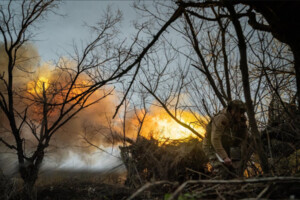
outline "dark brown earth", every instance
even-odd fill
[[[118,185],[113,185],[101,183],[95,183],[83,182],[72,180],[70,180],[65,182],[54,185],[47,185],[42,187],[38,187],[37,191],[37,196],[39,200],[61,200],[72,199],[72,200],[99,199],[107,200],[109,199],[118,200],[125,199],[130,196],[130,194],[135,190]]]

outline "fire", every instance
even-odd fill
[[[43,92],[43,89],[47,90],[46,95],[48,100],[52,100],[58,104],[62,102],[68,93],[68,99],[78,100],[73,98],[85,91],[92,83],[88,76],[80,76],[73,85],[71,91],[68,91],[68,86],[70,86],[69,74],[66,74],[55,69],[48,64],[46,64],[41,67],[36,75],[36,79],[27,83],[27,91],[32,95],[40,97]],[[163,108],[151,107],[149,112],[147,114],[144,122],[140,134],[147,138],[153,137],[160,142],[164,142],[167,140],[178,140],[190,137],[198,138],[197,136],[189,130],[179,124],[167,114]],[[205,134],[206,119],[201,115],[187,111],[178,110],[177,117],[180,121],[190,126],[201,135]],[[129,124],[125,127],[128,128],[127,133],[134,138],[137,134],[135,127],[139,126],[138,120],[131,118],[125,123],[129,122]],[[86,102],[93,101],[102,96],[103,91],[98,91]],[[41,104],[36,104],[34,108],[37,113],[39,112]],[[56,93],[56,87],[61,90],[58,95],[54,96],[53,97],[52,92]],[[53,118],[57,114],[56,110],[52,110],[51,115]],[[110,111],[116,108],[112,106],[106,109]],[[36,115],[37,120],[43,116],[40,115]],[[93,112],[88,110],[87,112]],[[119,130],[117,126],[116,130]]]
[[[32,94],[39,94],[43,93],[44,88],[46,91],[49,86],[49,79],[43,76],[40,77],[39,77],[37,81],[30,81],[27,86],[28,86],[28,92]]]
[[[189,130],[179,124],[173,119],[162,109],[153,109],[150,113],[146,118],[142,129],[141,134],[147,138],[152,137],[162,142],[169,140],[173,140],[184,139],[190,137],[196,138],[197,136]],[[205,128],[206,120],[200,116],[187,111],[181,111],[179,119],[182,122],[189,125],[200,134],[203,135],[205,134]]]

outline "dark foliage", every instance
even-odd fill
[[[198,139],[190,138],[183,140],[169,141],[164,144],[159,144],[159,142],[153,138],[149,140],[140,136],[136,142],[127,147],[120,147],[123,161],[126,166],[128,173],[126,184],[132,187],[138,187],[148,181],[152,181],[165,180],[182,182],[194,178],[199,179],[200,174],[207,172],[207,159],[202,149],[202,145]],[[196,171],[199,173],[194,173],[191,171]]]

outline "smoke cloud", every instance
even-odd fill
[[[120,117],[113,120],[112,117],[115,111],[116,105],[119,101],[116,93],[113,93],[97,103],[81,111],[54,134],[46,151],[46,156],[41,169],[88,170],[105,170],[121,164],[121,160],[118,158],[120,153],[118,148],[123,138],[124,124],[122,115],[124,111],[120,111]],[[63,85],[66,78],[64,74],[51,63],[40,63],[40,58],[37,49],[32,45],[28,44],[21,48],[17,56],[17,67],[14,71],[15,94],[20,94],[41,93],[40,89],[44,83],[44,87],[50,87],[51,83],[58,81]],[[140,134],[148,138],[153,137],[157,139],[179,139],[193,134],[179,125],[161,108],[152,106],[150,109],[143,124]],[[0,169],[3,169],[5,173],[10,174],[17,173],[17,158],[15,153],[0,143]],[[137,116],[141,119],[144,112],[145,111],[141,110],[136,112],[132,111],[127,113],[125,124],[125,128],[126,136],[132,139],[136,138],[140,125]],[[3,113],[0,110],[0,137],[14,145],[14,140],[10,131],[9,123]],[[182,111],[181,116],[182,121],[193,126],[200,134],[204,132],[203,126],[196,123],[201,119],[205,119],[200,116],[196,116],[191,113]],[[28,153],[32,153],[37,144],[37,142],[28,127],[23,129],[22,136],[25,140],[25,147]],[[41,107],[34,107],[28,114],[30,119],[38,121],[41,114]],[[8,61],[7,56],[0,56],[0,74],[7,74],[7,65]],[[16,98],[16,109],[23,110],[28,105],[28,101],[24,98]],[[96,100],[111,88],[107,87],[97,91],[90,97],[90,101]],[[75,65],[73,61],[64,58],[58,61],[64,63],[65,67],[71,68]],[[5,93],[5,88],[3,83],[0,79],[0,90]],[[0,51],[1,55],[5,55],[4,45],[0,45]],[[81,82],[88,82],[88,77],[81,77]],[[54,118],[57,113],[54,111],[52,114]]]
[[[43,166],[45,168],[53,167],[74,168],[78,167],[82,168],[86,166],[89,169],[104,169],[111,165],[111,167],[120,164],[120,160],[116,159],[119,154],[118,148],[112,148],[112,141],[113,135],[117,132],[113,129],[111,119],[115,108],[116,96],[112,94],[103,99],[98,103],[83,110],[54,134],[46,153],[46,157]],[[14,69],[14,90],[18,93],[36,92],[36,88],[39,80],[47,82],[51,82],[60,77],[61,72],[54,67],[51,63],[40,63],[40,58],[37,50],[32,44],[22,46],[17,55],[16,69]],[[9,149],[2,143],[0,143],[0,167],[4,172],[11,173],[16,172],[17,160],[15,153]],[[0,112],[0,137],[11,144],[14,144],[14,139],[10,131],[9,123],[1,110]],[[0,46],[0,73],[4,75],[4,80],[7,80],[7,68],[8,62],[3,43]],[[23,130],[22,135],[25,139],[25,148],[30,152],[36,145],[36,141],[28,127]],[[16,109],[20,110],[24,109],[28,102],[23,98],[16,98]],[[91,97],[91,101],[95,100],[103,95],[103,92],[109,88],[105,88],[96,92]],[[29,114],[32,119],[36,118],[37,109],[33,109]],[[0,89],[5,95],[5,89],[4,82],[0,80]],[[64,60],[68,67],[72,67],[73,62]],[[101,153],[102,151],[96,147],[103,149],[107,153]],[[95,146],[88,145],[87,141],[94,145]],[[108,160],[105,165],[104,158]]]

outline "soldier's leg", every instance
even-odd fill
[[[233,168],[232,172],[235,174],[237,174],[235,175],[239,177],[243,176],[242,162],[240,161],[233,161],[232,164],[232,168]]]
[[[233,174],[234,172],[234,175],[239,177],[242,176],[243,172],[242,167],[243,169],[242,162],[242,150],[241,146],[237,146],[239,147],[231,147],[230,150],[230,154],[232,162],[232,165],[231,170]]]

